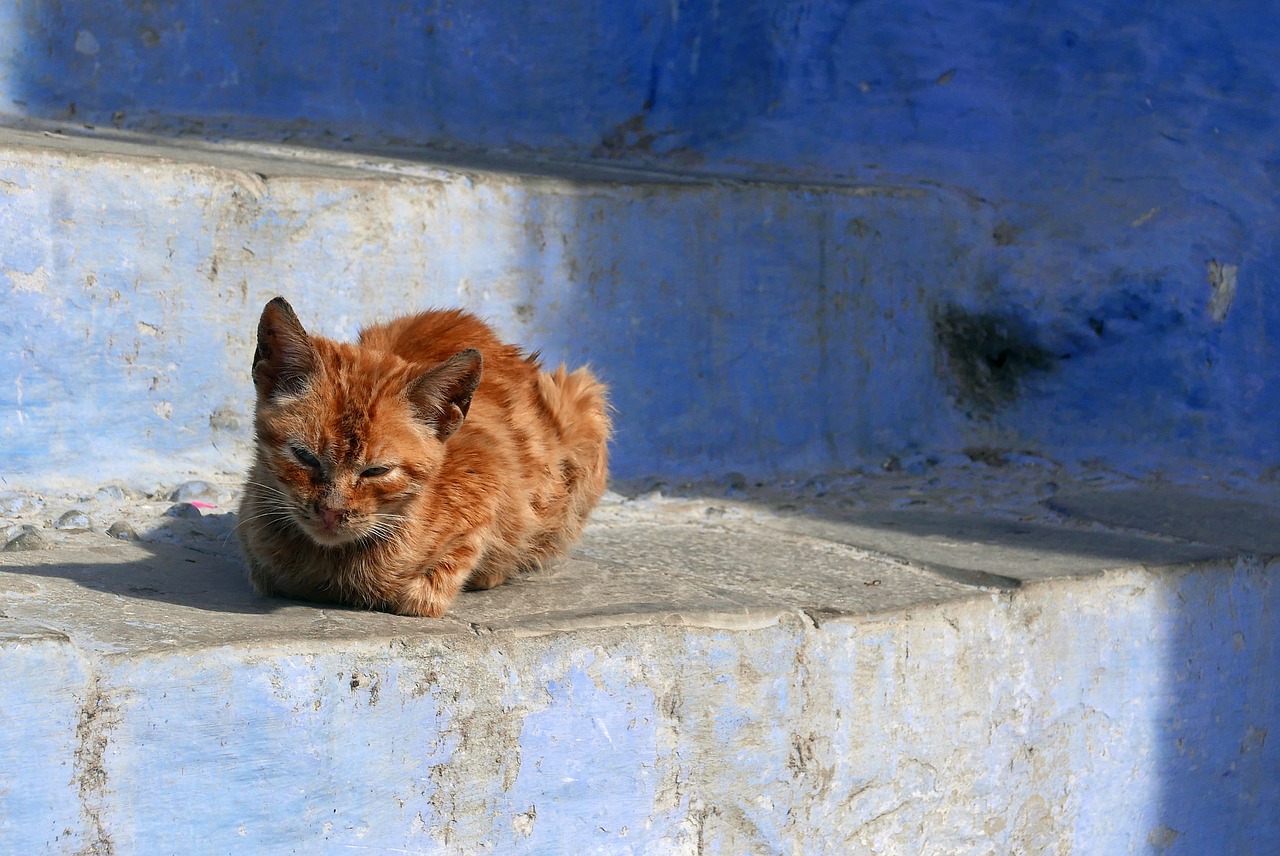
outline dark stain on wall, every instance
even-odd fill
[[[1027,378],[1050,370],[1054,364],[1053,355],[1036,341],[1034,333],[1026,323],[1013,316],[993,313],[976,313],[954,306],[944,306],[935,311],[933,321],[934,336],[938,348],[939,370],[950,383],[957,401],[971,417],[982,418],[1011,403],[1018,397]]]

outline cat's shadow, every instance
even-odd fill
[[[110,541],[98,547],[92,539],[103,537],[90,533],[74,537],[67,545],[70,549],[5,554],[0,570],[0,587],[21,588],[15,579],[3,580],[4,576],[17,575],[69,581],[84,593],[63,589],[64,596],[107,604],[118,598],[160,602],[207,612],[246,615],[266,615],[296,601],[259,596],[250,585],[238,544],[231,534],[235,515],[228,514],[197,522],[174,521],[145,534],[142,540],[118,544]],[[59,586],[48,589],[49,595],[58,596]]]
[[[467,625],[466,621],[429,622],[350,606],[259,595],[250,584],[246,564],[234,531],[235,513],[210,515],[198,520],[167,520],[144,533],[141,540],[121,544],[105,539],[102,533],[86,533],[72,537],[61,549],[6,553],[0,561],[0,605],[12,598],[16,608],[0,611],[0,617],[50,619],[57,625],[87,617],[107,638],[121,629],[115,623],[182,625],[195,636],[226,629],[229,638],[254,638],[265,632],[321,632],[339,625],[371,632],[380,630],[450,632]],[[519,582],[517,578],[496,596],[491,592],[463,592],[472,608],[510,594]],[[22,600],[43,602],[27,611],[16,607]],[[30,578],[44,578],[50,584],[33,586]],[[206,620],[199,615],[220,616],[231,621]]]

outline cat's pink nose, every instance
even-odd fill
[[[345,515],[345,510],[321,505],[318,508],[322,518],[325,529],[332,529]]]

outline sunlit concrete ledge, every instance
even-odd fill
[[[1267,535],[1269,522],[1216,527],[1217,537],[1171,538],[1162,527],[1248,516],[1248,509],[1173,492],[1062,496],[1059,524],[907,510],[838,515],[778,514],[744,502],[646,499],[608,501],[572,559],[516,584],[462,596],[445,620],[429,621],[255,598],[236,557],[217,536],[140,543],[68,542],[44,551],[0,554],[0,664],[8,678],[0,700],[0,837],[12,853],[285,853],[347,851],[431,853],[990,853],[1263,852],[1277,838],[1280,755],[1276,646],[1280,564],[1237,544]]]

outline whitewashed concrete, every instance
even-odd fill
[[[1254,469],[1169,470],[1213,476],[1209,500],[1192,499],[1083,461],[1100,447],[1020,449],[1026,423],[976,417],[956,391],[934,309],[978,290],[992,211],[940,190],[723,181],[630,170],[527,163],[522,173],[246,145],[163,145],[143,139],[9,131],[0,154],[3,305],[0,499],[6,548],[45,547],[0,555],[0,656],[11,679],[0,705],[0,840],[22,853],[294,852],[362,847],[423,853],[514,852],[1263,852],[1277,837],[1277,706],[1273,495]],[[461,600],[445,621],[425,622],[256,600],[228,540],[237,479],[248,447],[250,335],[262,301],[287,294],[313,330],[348,337],[366,320],[434,302],[468,305],[552,360],[592,361],[613,385],[620,428],[614,460],[638,499],[607,504],[572,559],[544,576]],[[210,515],[164,517],[175,482],[207,477]],[[111,523],[128,523],[144,540],[121,544],[104,535]]]
[[[609,497],[571,560],[492,592],[464,594],[444,620],[428,621],[256,598],[226,537],[234,520],[214,510],[202,518],[155,517],[168,503],[112,500],[114,513],[131,512],[144,541],[114,543],[100,532],[46,532],[50,549],[0,554],[0,660],[8,677],[0,703],[0,836],[11,853],[407,852],[412,853],[1262,853],[1276,839],[1280,716],[1275,651],[1279,562],[1229,546],[1261,537],[1276,515],[1199,542],[1099,525],[1026,500],[1069,485],[1064,473],[1014,469],[1001,483],[981,467],[831,478],[820,487],[748,487],[740,498]],[[1128,482],[1083,488],[1070,495],[1117,515]],[[1161,487],[1163,507],[1203,517],[1214,497]],[[957,579],[954,568],[977,568],[1004,587],[976,586]],[[955,511],[977,498],[987,504],[986,527]],[[30,520],[52,519],[62,506],[52,497]],[[1026,562],[1040,544],[1052,573]],[[937,563],[939,541],[950,544],[949,561]]]
[[[918,346],[931,335],[924,289],[937,270],[964,253],[946,194],[893,188],[728,183],[614,168],[450,169],[398,160],[326,154],[296,148],[189,144],[10,131],[0,137],[0,371],[0,440],[5,446],[4,475],[11,484],[43,486],[240,471],[246,459],[252,398],[248,373],[257,316],[272,295],[286,295],[311,331],[348,339],[371,320],[439,305],[467,307],[484,315],[508,338],[542,352],[548,361],[591,362],[612,387],[618,426],[613,462],[615,474],[813,471],[939,437],[959,448],[963,417],[931,405],[946,395],[930,350]],[[851,390],[846,396],[815,394],[824,382]],[[934,236],[927,251],[907,240],[923,230]],[[897,403],[871,410],[860,405],[869,395]],[[763,378],[799,370],[799,376],[781,384]]]
[[[483,314],[506,336],[556,361],[589,362],[611,386],[618,430],[612,458],[616,476],[717,477],[733,472],[767,478],[877,464],[888,457],[955,455],[974,447],[1026,449],[1064,461],[1100,460],[1130,472],[1258,471],[1260,445],[1243,438],[1256,425],[1219,425],[1216,416],[1188,419],[1178,397],[1122,395],[1114,373],[1135,360],[1173,384],[1151,361],[1182,358],[1190,346],[1173,343],[1164,352],[1145,340],[1103,347],[1044,332],[1084,322],[1058,308],[1100,305],[1094,325],[1120,325],[1112,285],[1096,276],[1044,284],[1043,316],[1024,323],[984,309],[1000,211],[953,188],[730,180],[600,165],[499,161],[441,164],[268,145],[179,143],[69,128],[0,132],[0,474],[9,485],[66,488],[121,479],[135,484],[241,471],[248,451],[251,341],[262,304],[277,293],[289,298],[310,330],[347,339],[369,321],[435,305],[461,305]],[[1264,352],[1233,338],[1248,365],[1267,364]],[[1075,357],[1119,361],[1103,372]],[[1217,402],[1235,421],[1248,412]]]

